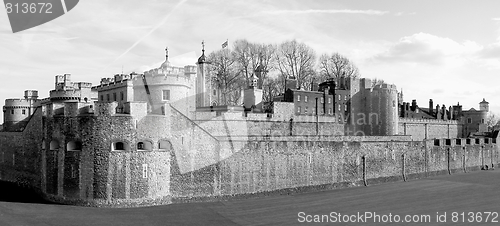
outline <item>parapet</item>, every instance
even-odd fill
[[[127,75],[129,76],[123,76],[117,79],[116,81],[116,77],[114,78],[102,78],[99,86],[92,87],[93,90],[101,91],[106,90],[108,90],[120,87],[127,86],[132,86],[132,75]]]
[[[57,103],[53,103],[47,104],[42,106],[43,115],[46,116],[51,117],[56,116],[73,117],[88,114],[93,114],[94,112],[94,104],[90,102],[89,103],[81,102],[67,102],[59,103],[55,102]]]

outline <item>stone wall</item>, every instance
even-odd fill
[[[42,134],[41,130],[42,122],[41,118],[42,118],[41,108],[37,108],[31,117],[32,120],[29,121],[22,132],[0,132],[0,180],[15,182],[25,186],[40,187],[41,183],[40,180],[41,156],[40,152],[42,147]]]
[[[440,140],[439,145],[435,146],[433,140],[423,141],[367,141],[363,142],[347,141],[334,142],[330,141],[286,140],[280,141],[271,139],[255,141],[247,141],[242,149],[237,152],[232,152],[229,157],[214,165],[190,173],[191,179],[185,182],[192,188],[199,188],[189,193],[172,194],[175,201],[182,201],[195,198],[202,199],[217,196],[228,197],[239,195],[291,192],[380,183],[388,181],[403,180],[425,177],[440,174],[445,174],[463,172],[467,170],[477,170],[485,165],[498,167],[499,160],[499,150],[496,144],[486,143],[466,145],[464,141],[461,145],[456,145],[453,139],[448,146],[446,140]],[[229,141],[222,141],[220,153],[224,153]]]
[[[399,135],[411,135],[414,140],[433,139],[438,138],[460,138],[465,136],[467,134],[463,134],[463,125],[458,122],[454,120],[444,120],[422,119],[416,119],[400,118],[398,123],[399,131]]]

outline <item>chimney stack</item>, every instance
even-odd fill
[[[429,113],[432,117],[434,113],[433,104],[433,100],[431,99],[429,99]]]

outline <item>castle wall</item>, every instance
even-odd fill
[[[37,108],[34,112],[30,120],[27,124],[23,132],[0,132],[0,180],[15,182],[25,186],[40,187],[41,183],[40,179],[41,169],[41,149],[42,133],[41,129],[42,123],[41,117],[42,119],[41,109]]]
[[[493,164],[498,167],[499,160],[499,150],[496,144],[487,144],[483,143],[467,145],[457,145],[453,142],[449,145],[445,145],[445,140],[440,140],[441,145],[435,146],[433,140],[425,141],[407,141],[397,142],[383,141],[367,142],[345,141],[336,142],[328,141],[321,142],[297,141],[281,141],[272,139],[246,142],[244,148],[213,166],[204,168],[192,173],[192,179],[182,183],[188,183],[187,187],[196,189],[188,192],[173,194],[174,201],[179,200],[205,197],[222,196],[246,195],[254,193],[283,193],[359,185],[418,178],[441,174],[458,173],[468,170],[479,170],[481,166]],[[221,152],[231,146],[229,141],[223,141],[221,145]],[[176,186],[177,182],[173,182],[172,186]]]
[[[418,140],[440,138],[460,138],[465,136],[462,129],[463,125],[454,120],[443,120],[421,119],[399,118],[398,129],[400,135],[411,135],[414,140]]]

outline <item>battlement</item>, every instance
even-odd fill
[[[25,99],[18,98],[14,98],[12,99],[6,99],[5,102],[5,106],[3,106],[7,108],[24,107],[30,107],[30,105],[40,101],[41,100]]]
[[[373,87],[374,90],[387,89],[392,90],[396,90],[397,92],[397,88],[396,85],[392,84],[388,84],[384,83],[382,84],[378,84]]]
[[[451,120],[433,119],[427,119],[409,118],[399,118],[399,122],[401,123],[405,123],[424,124],[446,124],[455,125],[459,124],[459,121],[457,120]]]
[[[69,117],[82,116],[87,116],[90,114],[96,116],[103,116],[126,115],[142,117],[148,114],[147,109],[147,103],[138,101],[136,102],[128,102],[121,104],[117,102],[98,102],[90,103],[74,102],[52,103],[43,105],[42,109],[43,115],[48,117],[59,116]],[[164,107],[168,109],[168,106]]]
[[[92,87],[93,90],[95,90],[99,91],[112,89],[130,85],[132,85],[132,81],[130,76],[130,78],[125,77],[125,79],[121,80],[116,80],[113,78],[102,78],[101,80],[101,84],[97,86]]]

